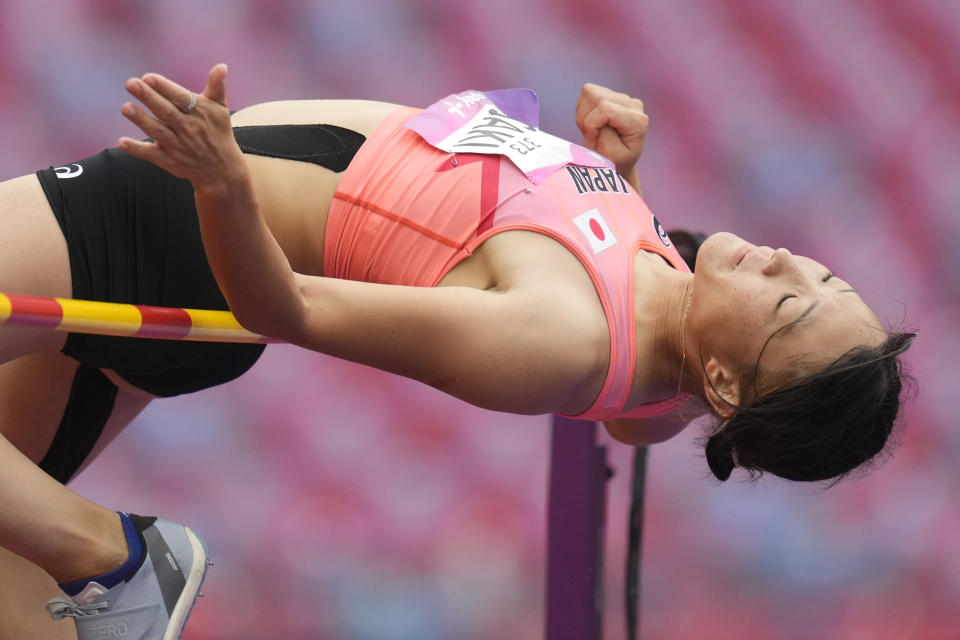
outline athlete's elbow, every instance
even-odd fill
[[[296,343],[303,332],[303,328],[306,323],[306,313],[302,303],[272,310],[254,307],[245,309],[238,308],[234,310],[234,314],[240,324],[249,331],[274,339]]]

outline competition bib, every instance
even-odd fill
[[[614,168],[613,163],[594,151],[539,130],[539,107],[537,95],[527,88],[482,92],[473,90],[451,95],[432,105],[408,121],[405,126],[416,132],[435,148],[451,153],[477,153],[507,156],[534,184],[538,184],[555,171],[568,164],[590,167]]]

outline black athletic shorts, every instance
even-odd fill
[[[123,303],[219,310],[229,309],[205,257],[190,183],[115,148],[70,165],[36,172],[68,244],[74,298]],[[92,367],[112,369],[132,385],[159,396],[174,396],[230,381],[254,365],[265,345],[194,342],[117,337],[70,333],[62,353]]]
[[[99,154],[66,166],[36,172],[68,244],[74,298],[147,305],[222,310],[229,309],[208,265],[201,239],[191,183],[173,176],[152,164],[115,149],[107,149]],[[265,345],[195,342],[115,337],[70,333],[62,352],[91,367],[112,369],[132,385],[161,397],[192,392],[232,380],[250,368],[262,353]],[[355,131],[328,125],[279,125],[235,128],[235,135],[243,152],[315,163],[337,172],[344,170],[366,138]]]
[[[188,181],[173,176],[154,165],[115,149],[110,149],[63,167],[45,169],[36,173],[67,242],[74,298],[146,305],[222,310],[229,309],[207,263],[200,235],[192,187]],[[91,369],[111,369],[136,387],[162,397],[192,392],[230,381],[248,370],[262,354],[265,345],[145,339],[70,333],[62,353],[81,362],[83,375],[96,378]],[[338,172],[344,171],[366,138],[357,132],[329,125],[281,125],[236,128],[234,132],[243,152],[314,163]],[[96,439],[85,433],[82,456],[74,450],[67,465],[57,443],[77,440],[59,432],[41,467],[63,469],[54,475],[63,481],[69,478],[86,456]],[[61,430],[81,429],[104,423],[112,410],[112,398],[106,385],[97,383],[94,388],[103,387],[104,401],[96,404],[99,415],[65,415]],[[91,394],[88,384],[83,395]]]

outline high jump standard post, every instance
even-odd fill
[[[606,514],[606,484],[610,474],[606,456],[606,447],[597,444],[597,423],[574,420],[553,416],[549,478],[546,607],[545,640],[600,640],[602,636],[604,537]]]

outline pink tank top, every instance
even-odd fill
[[[335,277],[432,286],[492,235],[512,230],[527,230],[549,236],[564,245],[581,262],[593,282],[603,308],[610,334],[610,361],[605,383],[590,409],[572,418],[602,422],[617,417],[644,417],[673,411],[689,398],[683,395],[624,411],[634,376],[636,357],[633,287],[633,263],[639,249],[659,254],[679,271],[690,272],[662,227],[633,188],[620,177],[607,160],[586,149],[536,130],[536,106],[511,104],[511,91],[455,94],[422,112],[400,108],[369,138],[344,175],[330,210],[324,272]],[[381,222],[368,223],[357,233],[337,235],[330,226],[347,225],[349,216],[354,222],[369,219],[393,221],[389,232]],[[442,119],[459,112],[477,126],[454,121],[457,131],[437,120],[438,110]],[[411,256],[417,256],[415,272],[411,272]]]
[[[675,268],[687,273],[689,269],[672,244],[663,228],[638,195],[613,169],[568,165],[550,175],[538,185],[534,185],[506,159],[501,159],[497,185],[498,204],[480,224],[477,235],[467,247],[468,253],[492,235],[510,230],[529,230],[549,236],[561,243],[577,257],[591,277],[601,302],[610,333],[610,361],[606,381],[594,404],[576,419],[602,421],[617,417],[644,417],[672,411],[689,398],[679,396],[654,404],[641,405],[628,412],[622,411],[632,384],[636,362],[636,343],[634,313],[633,263],[638,251],[643,250],[659,254]]]

